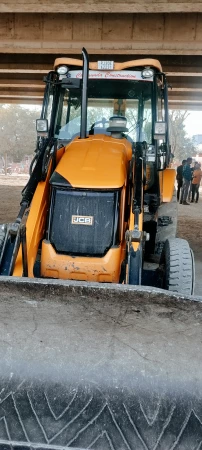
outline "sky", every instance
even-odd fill
[[[189,111],[189,115],[186,120],[185,123],[186,130],[187,134],[191,137],[194,135],[198,134],[202,134],[202,111]]]

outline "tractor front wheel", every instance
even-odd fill
[[[162,253],[160,261],[160,272],[162,276],[161,279],[162,280],[161,287],[164,289],[186,295],[193,295],[194,291],[195,273],[195,267],[193,253],[187,241],[183,239],[177,238],[166,239]]]

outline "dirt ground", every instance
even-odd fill
[[[26,175],[10,176],[0,175],[0,197],[1,201],[0,210],[0,223],[4,223],[11,222],[15,219],[19,211],[20,207],[21,196],[21,192],[23,188],[26,184],[28,180],[28,176]]]
[[[198,204],[193,203],[188,206],[178,205],[178,226],[177,237],[187,239],[194,253],[195,258],[196,270],[196,278],[195,295],[202,295],[202,188],[200,188],[200,196]]]
[[[194,252],[196,265],[196,282],[195,295],[202,295],[202,187],[200,190],[200,198],[198,204],[191,204],[188,206],[178,205],[178,231],[177,236],[188,240],[190,245]],[[0,175],[0,196],[1,200],[0,213],[0,223],[6,223],[14,220],[19,210],[21,196],[21,192],[28,179],[27,175],[10,176]]]

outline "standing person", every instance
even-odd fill
[[[193,203],[195,198],[195,204],[196,203],[198,203],[199,195],[199,189],[202,176],[202,172],[198,163],[196,163],[194,167],[192,183],[192,197],[191,202]],[[195,195],[196,196],[196,200],[195,197]]]
[[[177,167],[177,173],[176,177],[177,183],[177,201],[179,201],[180,197],[180,191],[182,187],[183,181],[183,177],[182,173],[183,171],[183,167],[187,161],[185,160],[183,160],[180,166]]]
[[[182,191],[181,199],[180,203],[181,203],[184,205],[189,205],[188,201],[187,203],[187,198],[192,178],[192,173],[191,169],[192,159],[193,158],[189,157],[183,167],[183,173],[182,171],[183,176],[183,180]]]
[[[191,181],[188,194],[188,200],[190,203],[191,199],[192,191],[192,187],[193,173],[195,169],[197,164],[199,163],[195,162],[193,167],[191,167],[192,178]]]

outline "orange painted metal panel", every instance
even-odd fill
[[[127,177],[127,165],[132,156],[132,148],[131,143],[124,138],[122,139],[115,139],[110,136],[100,135],[90,136],[86,140],[77,138],[66,147],[65,152],[58,165],[56,171],[70,183],[74,188],[97,188],[103,189],[120,188],[126,183]]]
[[[51,165],[50,163],[49,172],[45,181],[43,182],[39,182],[32,201],[31,206],[26,225],[27,248],[28,270],[28,276],[33,278],[33,269],[37,254],[38,250],[39,244],[44,235],[47,213],[49,205],[49,182],[51,169]],[[23,269],[22,266],[22,251],[20,247],[13,274],[15,276],[22,276]]]
[[[168,168],[163,171],[163,186],[162,201],[165,202],[171,202],[173,196],[174,188],[176,173],[175,169]]]
[[[120,246],[117,248],[111,248],[104,257],[84,257],[82,256],[74,257],[66,255],[57,254],[51,244],[45,240],[42,242],[41,263],[41,275],[45,277],[78,280],[102,282],[110,282],[117,283],[119,282],[121,265],[123,252],[123,248]]]
[[[122,63],[115,62],[113,70],[118,71],[116,70],[121,70],[134,67],[141,67],[150,66],[155,68],[162,72],[162,67],[159,61],[155,59],[149,58],[143,58],[145,59],[140,59],[127,61]],[[56,58],[54,65],[55,71],[57,67],[61,65],[74,66],[82,67],[83,65],[83,61],[79,59],[69,58],[64,57],[62,58]],[[88,67],[92,70],[98,70],[98,63],[96,62],[90,62]]]

